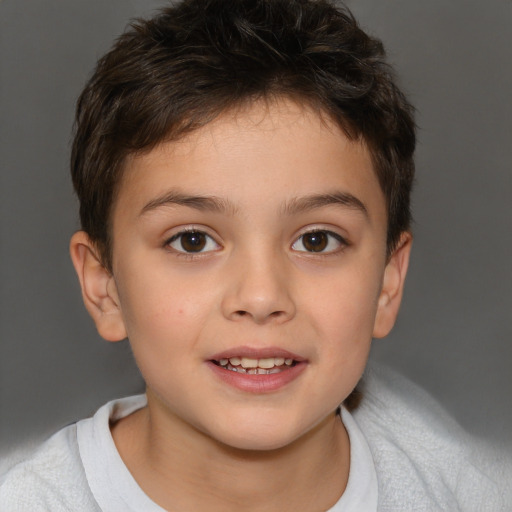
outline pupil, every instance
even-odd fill
[[[203,233],[197,232],[190,232],[182,235],[181,242],[182,247],[185,251],[190,252],[199,252],[205,247],[206,243],[206,237]]]
[[[314,252],[319,252],[323,250],[327,247],[328,240],[327,236],[325,232],[315,232],[304,235],[303,244],[305,248],[309,251]]]

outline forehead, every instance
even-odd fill
[[[386,218],[384,197],[375,174],[370,153],[363,141],[350,140],[337,125],[326,116],[290,100],[280,100],[273,102],[258,102],[225,113],[214,121],[178,140],[161,143],[150,151],[128,157],[119,189],[115,212],[127,214],[126,207],[142,210],[148,202],[170,190],[202,196],[214,195],[225,199],[236,208],[280,206],[289,199],[316,193],[331,193],[342,191],[362,199],[371,216]]]

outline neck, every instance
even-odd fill
[[[181,421],[167,422],[147,406],[117,423],[112,430],[115,443],[125,463],[139,485],[151,499],[167,510],[195,510],[251,512],[263,511],[327,510],[335,504],[345,489],[348,478],[350,462],[350,453],[348,436],[340,419],[334,413],[300,438],[288,445],[275,450],[259,451],[240,450],[221,443]]]

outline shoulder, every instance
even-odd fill
[[[366,437],[375,462],[379,483],[379,501],[383,503],[381,510],[397,510],[397,504],[404,504],[414,510],[451,510],[478,511],[483,510],[504,511],[512,498],[512,462],[509,451],[500,451],[469,435],[457,423],[430,395],[408,380],[388,369],[378,366],[371,366],[365,377],[364,398],[359,409],[354,412],[354,417]]]
[[[47,511],[56,512],[72,510],[78,512],[90,512],[99,510],[91,496],[80,459],[76,437],[76,425],[71,425],[58,432],[48,440],[29,456],[24,458],[0,477],[0,511],[5,512],[40,512]]]

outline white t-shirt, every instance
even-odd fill
[[[81,512],[165,512],[162,508],[150,499],[139,486],[122,460],[114,443],[109,426],[111,422],[115,422],[146,405],[146,395],[139,395],[109,402],[100,408],[92,418],[85,419],[58,432],[28,461],[17,466],[7,475],[4,483],[0,488],[0,511],[5,512],[37,512],[41,511],[62,512],[66,511]],[[377,479],[371,453],[363,434],[349,413],[343,409],[342,418],[350,439],[351,460],[348,484],[342,498],[329,512],[377,512]]]
[[[490,450],[466,434],[430,397],[407,380],[389,371],[378,369],[366,374],[363,404],[352,415],[342,409],[342,418],[349,434],[351,455],[349,479],[345,492],[330,512],[443,512],[447,511],[480,512],[512,512],[512,458],[508,450]],[[111,436],[109,424],[146,405],[144,395],[113,401],[100,408],[94,416],[62,429],[45,443],[30,457],[15,466],[0,478],[0,512],[163,512],[162,508],[153,502],[139,487],[122,461]]]
[[[128,415],[146,404],[145,395],[112,401],[100,408],[93,418],[80,421],[77,425],[77,440],[81,459],[90,489],[101,510],[111,512],[164,512],[164,510],[150,499],[138,485],[122,460],[114,444],[108,425]],[[330,511],[334,512],[377,512],[377,480],[372,457],[366,441],[359,428],[349,413],[343,409],[342,418],[350,438],[351,456],[349,479],[346,489],[341,499]]]

